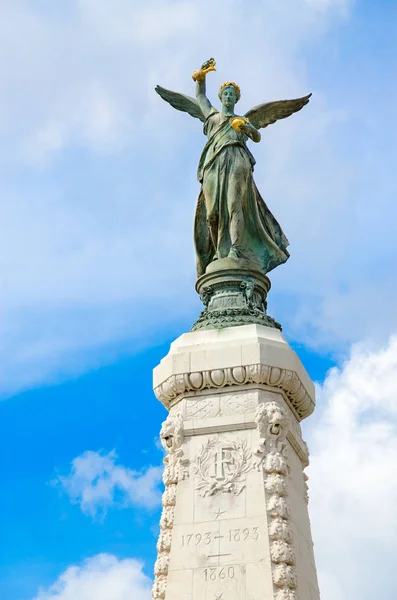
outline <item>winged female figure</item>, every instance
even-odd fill
[[[220,111],[213,107],[206,95],[206,74],[215,70],[215,59],[210,59],[198,70],[193,72],[193,79],[196,83],[196,99],[156,86],[157,93],[175,109],[186,112],[204,123],[203,130],[208,139],[200,157],[197,174],[201,187],[196,210],[194,229],[194,237],[197,261],[197,273],[199,277],[205,273],[207,267],[211,262],[225,258],[234,259],[237,263],[242,259],[251,263],[252,267],[265,274],[286,261],[289,256],[287,249],[289,243],[279,224],[268,208],[257,189],[253,176],[255,160],[247,145],[248,139],[258,143],[262,138],[259,130],[302,109],[309,101],[311,94],[297,99],[276,101],[258,105],[241,116],[235,114],[235,106],[240,98],[240,87],[230,80],[222,84],[218,94],[222,107]]]

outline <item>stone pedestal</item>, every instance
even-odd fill
[[[296,355],[289,346],[278,329],[254,324],[184,334],[173,343],[169,353],[154,371],[154,387],[156,395],[170,412],[161,430],[161,441],[168,454],[165,458],[163,508],[153,591],[153,600],[319,600],[319,596],[307,504],[308,500],[306,477],[303,471],[308,463],[308,449],[302,438],[299,422],[314,410],[314,386]]]
[[[267,295],[271,286],[269,278],[257,269],[253,268],[253,264],[243,259],[223,258],[213,262],[206,268],[206,273],[197,280],[196,289],[205,307],[192,327],[192,331],[218,329],[249,324],[257,324],[281,329],[281,325],[267,314]]]

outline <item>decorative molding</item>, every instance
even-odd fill
[[[271,540],[283,540],[287,542],[287,543],[291,543],[292,539],[292,533],[288,521],[280,517],[273,517],[269,525],[269,536]]]
[[[270,554],[272,565],[272,574],[275,600],[298,600],[296,589],[297,585],[296,560],[295,554],[292,544],[292,533],[289,524],[288,489],[287,475],[289,470],[288,463],[288,453],[286,441],[291,424],[285,409],[276,402],[272,401],[258,405],[255,419],[260,439],[258,447],[253,454],[253,460],[255,468],[262,469],[265,479],[265,487],[267,499],[266,507],[269,518],[268,529],[270,544]]]
[[[309,479],[306,473],[303,473],[304,485],[304,498],[307,505],[309,502],[309,492],[308,479]]]
[[[194,472],[197,475],[198,481],[196,489],[202,497],[211,496],[219,492],[224,493],[230,493],[234,495],[239,495],[245,486],[244,474],[251,469],[251,452],[248,450],[246,442],[241,440],[229,440],[222,437],[218,438],[209,438],[207,442],[202,446],[195,463]]]
[[[301,461],[304,469],[309,465],[309,453],[307,445],[301,438],[296,438],[293,433],[289,432],[287,438],[293,448],[299,457]],[[298,440],[299,439],[299,443]]]
[[[157,544],[158,555],[154,568],[155,577],[152,592],[152,600],[165,600],[172,538],[172,531],[174,522],[177,488],[178,482],[188,476],[187,468],[189,461],[185,458],[182,446],[184,438],[182,413],[177,412],[168,415],[162,426],[160,434],[160,440],[167,454],[164,459],[165,469],[163,475],[165,490],[162,497],[162,504],[163,508],[160,523],[160,532]]]
[[[298,600],[298,596],[296,594],[295,590],[285,587],[278,590],[275,596],[275,600]]]
[[[217,416],[219,409],[219,404],[214,400],[216,399],[212,397],[204,398],[200,397],[198,398],[187,399],[186,402],[185,414],[187,419],[203,419]]]
[[[221,401],[220,406],[220,416],[232,416],[236,414],[243,414],[247,412],[254,412],[256,408],[257,404],[256,397],[254,393],[249,393],[245,392],[241,393],[235,391],[228,395],[224,394]]]
[[[206,308],[200,314],[198,319],[193,325],[191,329],[192,332],[196,331],[214,329],[219,329],[227,327],[247,325],[250,324],[257,324],[282,330],[281,324],[258,308],[254,307],[234,307],[226,306],[219,310],[210,310]],[[223,304],[227,304],[232,305],[238,302],[232,297],[223,300]]]
[[[308,416],[314,411],[315,404],[295,371],[268,366],[260,363],[250,365],[188,373],[174,374],[168,378],[154,390],[157,398],[167,407],[174,400],[183,394],[209,389],[220,389],[230,386],[238,386],[250,384],[265,385],[280,389],[284,392],[293,409],[300,420]]]
[[[289,565],[280,564],[273,570],[275,584],[279,586],[285,586],[293,589],[297,587],[297,574],[294,568]]]

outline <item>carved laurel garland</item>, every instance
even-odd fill
[[[308,479],[309,479],[306,473],[303,473],[304,481],[304,498],[307,505],[309,502],[309,492]]]
[[[165,490],[162,497],[162,504],[163,508],[160,523],[160,532],[157,544],[157,548],[158,554],[154,569],[155,578],[152,590],[152,596],[153,600],[164,600],[166,592],[172,536],[172,530],[174,522],[174,516],[176,501],[177,486],[180,481],[188,476],[188,466],[189,462],[185,457],[181,447],[183,442],[183,421],[181,413],[170,414],[162,425],[160,436],[161,442],[167,454],[164,460],[165,467],[163,475],[163,481],[165,486]]]
[[[210,438],[201,448],[194,467],[194,472],[197,476],[198,480],[197,489],[202,497],[211,496],[219,492],[224,493],[230,493],[236,496],[240,494],[245,487],[245,480],[242,476],[251,469],[251,452],[248,450],[246,441],[238,440],[227,440],[222,436],[219,438]],[[229,471],[222,480],[218,480],[209,474],[210,467],[213,463],[213,457],[212,452],[222,446],[230,453],[230,458]]]
[[[263,384],[279,388],[283,390],[301,420],[312,413],[315,407],[314,403],[297,374],[293,371],[260,364],[251,365],[189,373],[185,373],[173,375],[166,380],[154,390],[157,398],[167,406],[173,400],[182,394],[191,391],[197,391],[205,389],[217,389],[229,386],[243,385],[252,383],[257,384]]]
[[[266,506],[269,517],[268,526],[270,542],[270,550],[275,600],[298,600],[297,591],[297,575],[295,567],[296,560],[292,542],[292,533],[289,525],[288,488],[287,474],[289,469],[286,439],[289,428],[289,420],[285,410],[276,401],[258,405],[256,413],[256,421],[260,439],[260,443],[254,455],[254,467],[263,470],[265,479],[265,487],[268,497]]]

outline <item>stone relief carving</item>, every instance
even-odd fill
[[[241,393],[241,394],[234,392],[233,394],[227,395],[222,396],[221,401],[220,416],[230,416],[236,414],[242,414],[246,412],[254,412],[256,407],[256,395],[254,394]]]
[[[289,428],[289,420],[285,410],[276,401],[271,401],[263,404],[259,404],[256,411],[255,420],[259,434],[260,441],[257,449],[254,454],[254,465],[256,469],[260,470],[264,462],[265,471],[269,473],[279,473],[284,474],[287,472],[286,451],[287,446],[285,442]]]
[[[163,497],[164,504],[167,506],[175,506],[176,502],[176,494],[177,486],[175,485],[169,485],[165,490]]]
[[[304,498],[307,505],[309,502],[309,492],[308,479],[309,479],[306,473],[303,473],[304,483]]]
[[[167,577],[163,575],[156,577],[152,588],[152,596],[153,600],[164,600],[165,598],[167,583]]]
[[[274,517],[269,524],[269,536],[271,540],[283,540],[291,544],[292,538],[292,533],[288,521],[280,517]]]
[[[164,506],[160,520],[160,527],[164,529],[171,528],[172,528],[174,520],[175,511],[175,507],[173,506]]]
[[[167,553],[163,553],[158,556],[158,557],[155,563],[154,570],[155,575],[158,576],[165,576],[168,574],[169,562],[169,554]]]
[[[238,386],[248,384],[264,384],[283,390],[300,419],[305,418],[313,412],[315,405],[297,374],[293,371],[265,365],[260,363],[251,365],[173,375],[154,390],[157,398],[167,406],[177,397],[187,392],[208,389],[217,389],[229,386]]]
[[[295,569],[289,565],[280,564],[273,570],[274,576],[274,581],[276,585],[281,586],[286,586],[293,589],[297,587],[297,575]]]
[[[273,448],[279,448],[281,444],[286,438],[290,424],[285,411],[280,404],[274,401],[270,401],[259,405],[257,408],[255,419],[261,440],[265,441]]]
[[[278,590],[275,596],[275,600],[298,600],[298,596],[296,594],[295,590],[286,587],[283,588]]]
[[[230,394],[214,395],[207,397],[201,396],[197,398],[187,398],[185,406],[185,415],[187,419],[202,419],[220,416],[232,416],[236,414],[243,414],[247,412],[255,412],[257,404],[257,394],[244,392],[242,393],[234,392]]]
[[[240,440],[229,440],[222,437],[209,438],[206,443],[202,446],[195,463],[194,472],[197,477],[198,481],[196,488],[202,497],[210,496],[219,492],[239,495],[245,486],[245,481],[244,474],[251,469],[251,454],[247,447],[247,442]]]
[[[277,492],[270,497],[267,503],[267,510],[270,516],[275,518],[279,517],[283,519],[289,519],[289,510],[287,502],[284,497],[280,497]]]
[[[200,294],[200,298],[204,306],[207,307],[211,298],[213,294],[213,289],[209,286],[202,288]]]
[[[262,458],[261,455],[261,451],[260,447],[257,451],[257,455],[259,459],[259,468],[262,460],[263,467],[266,473],[278,472],[284,475],[286,475],[288,471],[288,466],[285,455],[278,451],[271,451]],[[258,468],[258,463],[256,463],[256,467]],[[282,450],[286,450],[285,446]]]
[[[269,494],[277,494],[280,496],[287,496],[287,485],[284,477],[278,473],[271,473],[267,478],[265,484],[265,488]]]
[[[164,600],[167,587],[167,581],[169,565],[169,556],[171,547],[177,489],[177,484],[188,475],[188,461],[184,455],[182,448],[184,438],[183,433],[183,422],[182,415],[178,412],[169,415],[163,424],[160,433],[160,440],[167,454],[164,459],[165,468],[163,475],[163,479],[165,486],[165,490],[162,497],[162,504],[163,508],[160,523],[160,532],[157,544],[157,548],[158,554],[154,569],[155,578],[152,590],[152,600]]]
[[[218,410],[218,405],[215,400],[215,398],[208,398],[188,399],[186,402],[186,417],[189,419],[198,419],[212,417],[216,417]]]
[[[182,445],[183,441],[183,421],[182,416],[180,412],[170,413],[167,418],[163,423],[160,432],[160,439],[162,444],[164,448],[167,453],[171,453],[178,449]]]
[[[171,548],[171,544],[172,536],[171,531],[167,529],[161,529],[157,544],[157,549],[158,553],[167,553],[169,552]]]
[[[270,550],[271,557],[273,562],[277,563],[281,563],[287,565],[295,565],[295,555],[291,546],[291,545],[282,540],[277,540],[272,542]]]
[[[288,432],[288,439],[291,445],[300,459],[304,468],[309,465],[309,455],[307,445],[302,439],[302,438],[298,436],[294,436],[292,432]]]
[[[259,445],[253,455],[254,468],[262,469],[265,479],[265,488],[267,495],[267,502],[266,506],[269,518],[268,527],[270,542],[270,551],[275,600],[299,600],[296,591],[297,584],[296,559],[292,543],[292,533],[289,525],[288,488],[288,452],[286,440],[290,427],[290,420],[285,409],[276,402],[270,401],[258,406],[256,412],[256,422],[260,440]]]
[[[169,415],[163,424],[160,433],[160,441],[167,454],[164,460],[166,467],[163,476],[163,480],[165,484],[176,483],[188,476],[188,467],[189,461],[185,456],[181,447],[183,443],[183,419],[180,411]]]

